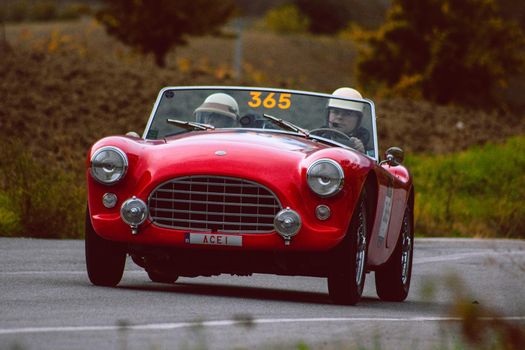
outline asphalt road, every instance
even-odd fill
[[[355,307],[344,307],[331,304],[327,294],[326,279],[315,278],[257,275],[249,277],[222,276],[209,278],[182,278],[174,285],[157,284],[149,281],[147,275],[129,261],[122,281],[116,289],[91,286],[86,275],[82,241],[66,241],[0,238],[0,349],[208,349],[257,348],[268,349],[297,348],[298,344],[305,344],[311,349],[354,349],[361,347],[368,349],[424,349],[451,348],[460,342],[460,321],[449,311],[461,296],[476,308],[490,308],[499,318],[519,327],[525,327],[525,241],[448,239],[416,239],[412,286],[408,300],[402,303],[380,302],[375,292],[373,274],[368,274],[363,300]]]

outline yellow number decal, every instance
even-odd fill
[[[291,99],[290,101],[291,94],[287,93],[284,93],[280,95],[278,107],[281,109],[289,109],[291,105]]]
[[[269,109],[275,108],[276,106],[281,109],[289,109],[291,106],[291,94],[285,93],[279,94],[278,102],[274,97],[276,94],[272,92],[267,95],[263,100],[262,97],[262,92],[252,91],[254,92],[250,92],[251,98],[247,105],[253,108],[257,108],[261,106],[261,105]]]
[[[250,92],[251,97],[252,95],[252,100],[248,102],[248,105],[253,108],[256,108],[260,106],[262,102],[261,97],[260,99],[261,93],[262,92]]]
[[[263,106],[270,109],[275,107],[277,103],[275,99],[272,97],[276,94],[274,93],[269,93],[269,95],[265,98],[263,102]]]

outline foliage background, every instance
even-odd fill
[[[357,55],[354,38],[343,33],[335,36],[315,35],[300,31],[285,35],[273,32],[256,20],[253,27],[248,24],[243,34],[243,59],[241,80],[234,78],[233,66],[236,36],[191,38],[189,45],[168,53],[165,68],[158,68],[150,57],[140,55],[107,35],[102,26],[90,17],[75,20],[65,21],[7,23],[5,30],[11,49],[0,54],[0,151],[0,236],[20,235],[40,237],[82,237],[85,204],[85,166],[87,150],[98,138],[113,134],[122,134],[130,130],[142,131],[157,93],[162,86],[211,84],[272,86],[330,92],[341,86],[354,86],[357,82],[354,67]],[[407,163],[415,175],[417,199],[416,218],[416,233],[420,235],[443,235],[525,237],[523,226],[525,214],[521,208],[524,201],[524,142],[525,118],[523,112],[513,113],[500,109],[479,109],[434,103],[401,95],[380,97],[365,93],[376,102],[380,147],[383,151],[390,146],[401,146],[407,153]],[[227,25],[223,32],[234,34],[237,28]],[[345,30],[356,33],[351,23]]]

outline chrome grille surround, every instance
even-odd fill
[[[269,233],[274,231],[274,217],[282,208],[281,204],[275,194],[265,186],[248,180],[230,177],[196,175],[172,179],[163,183],[153,190],[148,199],[150,219],[154,225],[166,228],[198,232],[243,233]]]

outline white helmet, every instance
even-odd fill
[[[233,121],[237,121],[239,114],[239,109],[238,104],[234,98],[224,93],[216,93],[207,97],[203,103],[195,110],[194,114],[198,115],[198,112],[209,112],[218,113],[225,116],[230,117]]]
[[[329,108],[338,108],[348,110],[354,110],[359,112],[363,112],[364,104],[362,103],[356,102],[337,99],[330,99],[327,106]],[[343,87],[335,90],[332,94],[333,96],[352,99],[362,99],[362,95],[356,90],[352,88],[347,87]]]

